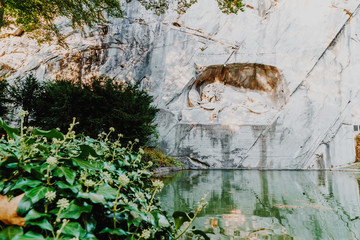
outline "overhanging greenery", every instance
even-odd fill
[[[70,19],[74,28],[83,29],[84,26],[92,27],[97,25],[107,23],[104,13],[106,13],[110,16],[119,18],[123,17],[123,11],[119,0],[114,0],[0,0],[0,29],[5,26],[13,24],[23,30],[30,32],[35,30],[39,30],[37,37],[43,40],[51,40],[55,34],[61,41],[61,35],[54,22],[55,18],[60,17],[66,17]],[[159,15],[165,13],[169,6],[171,0],[137,0],[147,9]],[[220,10],[226,14],[235,13],[239,11],[243,11],[244,5],[242,0],[217,0]],[[197,2],[197,0],[177,0],[177,11],[181,13],[185,12],[188,8]],[[133,0],[125,0],[124,5]]]

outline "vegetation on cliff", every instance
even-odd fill
[[[65,17],[71,20],[73,28],[84,31],[85,27],[94,27],[102,24],[106,24],[108,20],[106,16],[121,18],[124,14],[124,4],[130,3],[133,0],[127,0],[122,4],[117,0],[27,0],[16,1],[6,0],[0,0],[0,29],[5,26],[12,25],[18,27],[19,31],[18,36],[22,31],[33,32],[35,37],[42,41],[48,41],[56,37],[61,42],[63,37],[54,20],[59,17]],[[152,11],[158,15],[165,13],[169,8],[171,1],[167,0],[136,0],[147,9]],[[228,14],[232,13],[236,13],[243,10],[244,5],[242,0],[217,0],[219,7],[221,11]],[[185,12],[188,8],[197,2],[197,0],[177,0],[177,11],[181,13]]]

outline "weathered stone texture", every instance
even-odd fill
[[[225,15],[220,12],[215,1],[201,0],[181,16],[173,10],[159,17],[141,8],[136,2],[126,6],[127,14],[124,19],[111,19],[111,24],[90,31],[84,36],[72,30],[68,21],[62,18],[58,21],[69,45],[67,49],[54,45],[38,45],[25,34],[19,37],[13,35],[0,39],[0,65],[6,65],[12,75],[11,79],[33,71],[39,79],[72,78],[88,79],[95,75],[105,74],[121,81],[138,82],[154,96],[155,104],[161,109],[155,122],[159,125],[160,145],[164,151],[175,156],[190,159],[205,167],[220,168],[328,168],[342,166],[355,160],[353,124],[360,125],[360,112],[356,108],[360,102],[358,78],[360,66],[360,22],[359,3],[355,0],[248,0],[245,12],[237,15]]]

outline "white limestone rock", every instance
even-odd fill
[[[121,81],[137,82],[154,97],[156,105],[161,109],[156,120],[160,136],[160,145],[166,153],[204,163],[204,167],[219,168],[328,168],[342,166],[354,161],[354,133],[352,125],[360,125],[360,115],[356,109],[359,98],[359,85],[356,81],[360,62],[360,25],[359,3],[355,0],[324,0],[320,1],[306,0],[248,0],[244,13],[225,15],[218,8],[214,0],[200,0],[186,12],[180,15],[171,9],[167,14],[159,17],[145,10],[136,2],[126,5],[126,16],[122,19],[110,19],[111,24],[87,32],[86,37],[72,30],[69,21],[62,19],[57,20],[62,32],[67,36],[68,48],[45,44],[40,46],[26,34],[20,37],[12,36],[0,38],[0,74],[11,74],[10,80],[31,72],[41,79],[70,78],[88,79],[95,75],[105,74]],[[217,70],[204,77],[211,66]]]

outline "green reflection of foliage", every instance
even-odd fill
[[[185,172],[182,171],[178,172],[172,172],[164,174],[155,175],[155,177],[162,180],[165,186],[170,185],[176,182],[177,182],[177,180],[181,178],[184,173]]]

